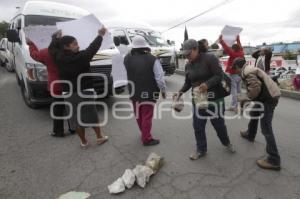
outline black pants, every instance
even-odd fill
[[[53,119],[53,132],[56,134],[63,134],[64,132],[64,120],[62,119]],[[53,108],[53,112],[54,116],[58,117],[62,117],[64,116],[65,106],[65,105],[61,104],[63,105],[55,105]],[[54,98],[53,104],[55,102],[62,102],[65,100],[61,98]]]
[[[227,132],[227,128],[225,124],[224,116],[225,108],[224,102],[220,102],[215,104],[217,105],[215,106],[209,106],[208,109],[199,109],[197,110],[194,105],[193,125],[194,129],[198,152],[206,152],[207,150],[207,142],[205,129],[206,125],[207,119],[210,119],[210,121],[216,131],[217,135],[224,146],[230,145],[230,141]]]
[[[248,126],[248,136],[250,139],[254,139],[257,133],[259,119],[260,119],[261,127],[262,134],[264,135],[266,142],[266,151],[268,154],[268,161],[273,164],[276,165],[280,165],[280,158],[277,147],[273,131],[272,124],[273,117],[274,111],[278,103],[278,99],[274,102],[268,103],[263,103],[264,109],[263,111],[259,111],[255,110],[250,112],[250,116],[255,118],[251,118],[249,123]],[[255,104],[253,108],[257,108],[261,107],[261,104]],[[263,117],[258,117],[262,114],[263,112]]]

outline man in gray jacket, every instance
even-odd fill
[[[258,122],[258,117],[260,117],[261,129],[262,133],[266,140],[266,150],[268,154],[268,158],[264,159],[257,160],[257,165],[264,169],[280,170],[280,158],[277,147],[272,127],[272,123],[274,111],[278,103],[281,94],[279,88],[275,82],[262,70],[258,68],[247,65],[245,59],[241,58],[236,58],[233,63],[233,67],[238,73],[241,77],[246,86],[247,93],[238,97],[238,99],[242,104],[247,101],[251,101],[256,102],[253,109],[250,113],[251,118],[248,127],[248,131],[241,131],[241,136],[247,140],[253,142],[255,138],[257,132]],[[263,111],[257,111],[261,107]]]

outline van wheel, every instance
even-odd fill
[[[5,60],[5,67],[8,72],[13,72],[14,70],[13,64],[11,63],[7,60]]]
[[[25,103],[29,108],[33,109],[37,109],[39,107],[31,101],[31,97],[30,94],[25,87],[25,85],[23,82],[21,85],[21,90],[23,99]]]
[[[1,59],[0,61],[0,66],[3,67],[5,66],[5,64]]]
[[[19,87],[21,84],[21,82],[18,76],[17,71],[15,74],[17,83]]]

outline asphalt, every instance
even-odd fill
[[[35,110],[26,107],[22,99],[20,89],[17,85],[14,73],[9,73],[0,67],[0,199],[54,199],[70,191],[82,191],[90,193],[92,198],[119,198],[126,199],[138,198],[207,199],[300,199],[300,101],[282,97],[278,107],[275,112],[273,126],[282,160],[282,168],[280,172],[263,170],[257,167],[255,163],[256,159],[265,155],[265,143],[264,138],[259,131],[255,143],[250,143],[242,139],[239,135],[239,130],[247,128],[247,120],[243,118],[228,120],[226,122],[231,141],[236,147],[237,152],[233,154],[228,153],[220,143],[213,128],[208,121],[207,126],[208,152],[206,157],[197,161],[191,161],[187,158],[195,148],[195,142],[191,119],[180,120],[173,117],[169,105],[166,105],[161,119],[155,119],[153,125],[153,136],[161,140],[161,144],[153,147],[145,147],[141,145],[137,124],[133,118],[124,120],[116,119],[112,116],[112,107],[115,102],[128,102],[128,99],[118,99],[113,97],[103,100],[108,106],[108,123],[102,129],[110,138],[109,142],[101,146],[96,146],[94,135],[91,130],[88,130],[88,139],[92,142],[92,146],[86,150],[82,150],[79,145],[79,139],[75,135],[62,138],[54,138],[48,135],[52,127],[48,106]],[[155,152],[164,157],[165,163],[161,170],[151,178],[150,182],[145,189],[135,187],[118,196],[111,196],[108,192],[107,186],[123,174],[126,168],[133,168],[136,164],[143,163],[150,152]],[[178,90],[184,81],[183,76],[174,75],[166,78],[168,90],[172,92]],[[191,112],[191,108],[187,106],[179,116],[188,116]],[[99,109],[99,113],[103,116],[103,109]]]

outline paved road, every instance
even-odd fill
[[[0,68],[0,189],[0,199],[53,199],[71,190],[88,192],[92,194],[92,198],[131,198],[216,199],[300,199],[300,193],[300,102],[285,98],[282,98],[275,114],[274,127],[282,159],[283,170],[278,172],[260,170],[255,164],[256,158],[264,154],[265,142],[260,132],[255,143],[249,143],[241,139],[239,135],[239,130],[246,127],[247,119],[228,120],[227,125],[232,142],[236,145],[237,153],[231,154],[224,150],[219,142],[210,122],[207,127],[208,149],[208,155],[199,161],[191,162],[188,157],[195,144],[191,120],[175,120],[171,115],[170,111],[165,111],[160,120],[154,120],[153,135],[161,139],[161,145],[148,148],[143,147],[139,141],[139,132],[134,119],[116,120],[109,113],[109,123],[102,128],[110,138],[109,142],[102,146],[93,146],[86,150],[81,150],[77,136],[68,136],[62,139],[49,137],[48,133],[51,129],[51,123],[48,107],[37,110],[28,109],[23,102],[13,73],[8,73]],[[124,170],[144,161],[150,152],[155,152],[165,157],[165,165],[157,175],[152,178],[150,183],[144,190],[136,187],[119,196],[110,196],[106,186],[123,174]],[[183,77],[176,75],[166,78],[169,91],[175,91],[180,87],[183,81]],[[111,98],[105,100],[111,110],[113,103],[126,100]],[[181,115],[188,115],[192,109],[187,106]],[[94,136],[90,130],[87,137],[93,142]]]

